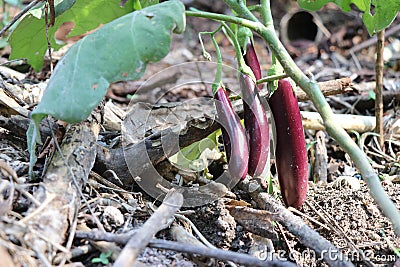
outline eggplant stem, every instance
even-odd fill
[[[208,60],[211,61],[211,56],[206,50],[203,42],[201,36],[206,34],[210,36],[216,51],[217,61],[217,65],[215,77],[214,81],[212,85],[212,93],[214,96],[218,89],[218,88],[222,86],[222,55],[217,42],[214,36],[219,31],[220,31],[223,26],[222,23],[217,29],[211,32],[199,32],[199,34],[198,34],[200,42],[202,49],[203,56]]]
[[[226,31],[234,46],[237,59],[238,63],[238,68],[239,72],[250,76],[254,81],[256,80],[253,73],[250,68],[246,65],[244,58],[242,54],[241,48],[236,36],[232,30],[225,22],[221,22],[221,23]]]
[[[256,81],[256,84],[261,84],[274,81],[277,80],[284,79],[282,78],[286,78],[289,76],[286,74],[279,74],[277,75],[273,75],[262,78]]]

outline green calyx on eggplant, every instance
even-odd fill
[[[299,209],[305,201],[308,187],[308,163],[306,146],[302,122],[297,99],[292,89],[291,83],[286,79],[278,80],[278,87],[269,99],[269,104],[275,121],[276,131],[276,149],[275,154],[278,177],[283,200],[286,206],[290,206]]]

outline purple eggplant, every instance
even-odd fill
[[[223,87],[219,87],[214,96],[216,100],[215,103],[217,112],[221,126],[225,150],[228,162],[229,172],[233,179],[238,178],[243,179],[246,177],[248,170],[248,161],[249,153],[247,139],[242,125],[239,118],[233,109],[227,93]]]
[[[270,141],[268,120],[265,111],[264,107],[261,102],[255,82],[250,76],[242,73],[240,76],[240,85],[242,94],[244,113],[244,123],[249,142],[249,151],[248,174],[256,177],[261,176],[267,164],[269,156],[269,147]]]
[[[301,207],[305,201],[308,187],[308,165],[306,145],[298,103],[289,80],[283,79],[278,81],[278,88],[272,95],[269,100],[269,104],[275,121],[276,129],[276,151],[275,155],[277,171],[283,200],[286,206],[290,206],[297,209]]]
[[[250,39],[246,46],[246,53],[244,56],[245,61],[252,71],[257,81],[258,80],[262,78],[262,75],[260,65],[257,56],[256,52],[253,45]],[[262,88],[262,84],[259,84],[258,87],[259,90],[263,89]]]

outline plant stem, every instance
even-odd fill
[[[397,235],[400,236],[400,213],[394,204],[385,193],[378,177],[365,154],[350,137],[343,128],[342,128],[333,120],[333,113],[329,105],[320,90],[318,85],[315,81],[311,81],[299,68],[290,56],[285,48],[280,41],[275,33],[275,29],[271,23],[267,27],[258,22],[259,26],[250,29],[255,31],[266,41],[286,72],[307,94],[320,114],[324,122],[327,131],[341,146],[350,156],[361,173],[363,178],[369,187],[371,195],[383,212],[384,215],[389,218]],[[241,16],[249,20],[257,22],[257,20],[241,1],[229,0],[224,0],[230,7]],[[269,13],[271,9],[266,9]]]
[[[375,106],[376,128],[375,132],[379,134],[378,138],[380,147],[382,150],[384,147],[384,142],[383,121],[382,123],[383,117],[383,98],[382,94],[383,88],[383,81],[384,61],[383,57],[385,37],[385,30],[377,32],[377,42],[376,47],[377,51],[376,66],[376,77],[375,100]]]
[[[241,51],[239,43],[234,33],[230,27],[224,22],[221,22],[229,37],[230,38],[235,49],[236,56],[238,61],[239,68],[246,64],[245,63],[242,53],[241,52]]]
[[[230,38],[235,49],[235,51],[238,63],[238,68],[239,72],[248,75],[253,78],[254,82],[256,80],[253,73],[250,68],[246,65],[244,58],[242,54],[240,46],[236,36],[232,30],[225,22],[221,22],[221,23],[224,27],[227,33],[229,38]]]
[[[268,27],[271,26],[273,26],[273,22],[272,15],[270,9],[270,0],[261,0],[261,15],[263,22],[264,25]]]
[[[205,18],[215,20],[220,22],[221,21],[233,23],[243,26],[247,27],[257,32],[261,30],[261,28],[266,28],[261,23],[252,21],[250,20],[232,16],[221,14],[195,10],[197,11],[185,11],[186,16],[190,16],[197,17]]]
[[[212,35],[211,33],[211,38],[215,48],[217,57],[217,64],[215,78],[214,82],[212,86],[212,92],[214,96],[222,83],[222,57],[217,41],[216,42],[214,35],[215,35],[215,31]],[[220,30],[220,27],[217,29]]]
[[[248,8],[250,11],[254,11],[259,12],[261,9],[261,5],[251,5],[253,6],[248,6]]]
[[[260,84],[261,84],[274,81],[277,80],[285,78],[289,77],[288,76],[287,74],[276,74],[278,75],[273,75],[262,78],[256,81],[258,82],[255,83]]]
[[[211,32],[199,32],[199,39],[202,49],[203,56],[208,60],[211,61],[211,55],[207,52],[205,48],[202,40],[201,35],[206,35],[204,34],[210,35],[212,41],[216,51],[217,61],[217,65],[215,77],[214,81],[212,85],[212,94],[215,95],[215,94],[221,85],[222,87],[222,56],[217,42],[214,37],[217,32],[220,31],[223,26],[222,22],[221,25],[215,30]]]

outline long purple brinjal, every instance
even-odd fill
[[[286,206],[290,206],[299,209],[305,201],[308,187],[308,165],[306,145],[305,140],[301,117],[297,100],[290,83],[287,79],[278,80],[278,88],[272,95],[269,100],[269,104],[275,121],[277,140],[275,156],[278,176],[283,200]]]
[[[217,112],[221,126],[225,150],[227,156],[229,171],[230,175],[234,178],[244,179],[246,177],[248,170],[248,161],[249,153],[247,139],[242,125],[238,116],[233,109],[227,93],[224,88],[220,87],[215,94],[214,98],[219,101],[215,101],[215,103]]]
[[[251,69],[257,81],[258,80],[262,78],[262,74],[261,69],[257,56],[256,52],[253,45],[251,41],[249,41],[246,46],[246,53],[244,56],[245,61],[246,63]],[[259,90],[263,89],[262,88],[262,84],[259,84],[258,87]]]
[[[261,176],[265,168],[269,158],[269,149],[270,141],[268,120],[265,111],[264,107],[261,102],[255,82],[251,77],[242,73],[240,75],[240,85],[242,94],[244,113],[244,123],[249,142],[249,153],[248,174],[255,177]]]

